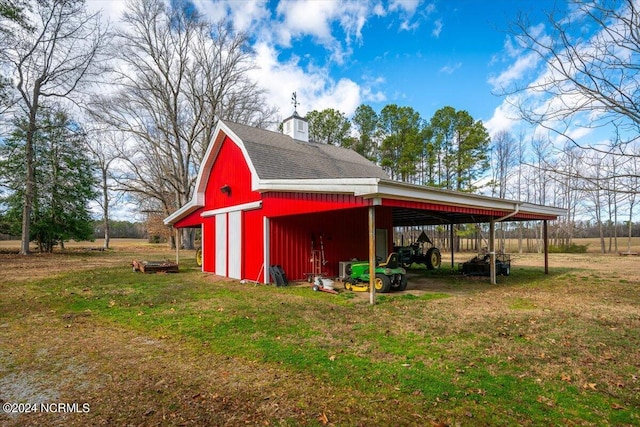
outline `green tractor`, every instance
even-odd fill
[[[386,262],[376,265],[375,270],[374,286],[377,292],[386,293],[392,290],[402,291],[406,289],[407,283],[406,270],[399,266],[398,258],[398,254],[394,252],[390,254]],[[369,291],[370,270],[368,261],[359,261],[351,264],[350,268],[347,272],[348,276],[345,280],[344,286],[346,290],[361,291]]]
[[[406,268],[410,268],[414,263],[419,264],[424,264],[428,270],[440,269],[442,258],[440,251],[429,238],[423,230],[416,242],[408,246],[398,246],[394,247],[394,251],[398,253],[400,264]],[[427,243],[432,246],[423,254],[423,245]]]

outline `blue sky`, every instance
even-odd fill
[[[256,54],[256,68],[252,75],[268,91],[270,101],[279,108],[281,119],[291,114],[291,92],[298,92],[299,113],[331,107],[351,116],[357,106],[365,102],[378,111],[385,105],[393,103],[414,108],[427,120],[436,110],[447,105],[468,111],[474,118],[482,120],[491,132],[514,126],[502,99],[491,92],[499,82],[515,73],[524,73],[536,64],[523,61],[508,34],[509,26],[520,13],[528,13],[533,24],[545,22],[543,11],[554,8],[554,1],[406,0],[379,1],[355,0],[281,0],[277,1],[215,0],[191,0],[197,9],[212,19],[229,18],[236,29],[249,32]],[[104,10],[115,25],[124,7],[123,0],[89,0],[90,7]],[[560,2],[556,5],[561,12],[567,6]]]

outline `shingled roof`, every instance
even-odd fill
[[[394,181],[379,167],[354,151],[330,145],[296,140],[285,134],[251,127],[222,120],[217,127],[214,143],[210,145],[199,172],[195,190],[190,201],[164,220],[166,225],[173,225],[205,206],[205,192],[210,174],[221,144],[226,136],[232,139],[242,151],[252,172],[252,191],[266,192],[323,193],[351,194],[367,199],[386,199],[394,202],[394,225],[418,225],[452,223],[470,223],[509,220],[541,220],[554,219],[566,213],[563,209],[489,197]],[[193,226],[193,222],[182,226]]]
[[[371,178],[390,179],[384,170],[353,150],[326,144],[320,143],[298,141],[284,134],[239,124],[227,121],[222,122],[241,139],[260,179],[323,179],[346,178]]]

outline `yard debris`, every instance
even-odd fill
[[[327,425],[329,422],[327,415],[323,412],[318,418],[318,422],[319,420],[322,424],[323,425]]]
[[[134,272],[139,271],[143,273],[166,273],[173,272],[177,273],[179,271],[177,263],[174,263],[167,260],[165,261],[145,261],[133,260],[131,264]]]
[[[537,399],[538,403],[542,403],[549,407],[554,407],[555,405],[555,404],[551,399],[541,395],[539,395]]]

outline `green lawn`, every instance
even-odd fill
[[[50,313],[57,318],[90,317],[93,327],[117,326],[207,356],[232,357],[240,363],[251,363],[256,370],[276,368],[283,373],[301,374],[329,387],[335,395],[317,397],[333,405],[331,425],[356,425],[366,418],[368,425],[384,425],[392,418],[399,425],[640,425],[640,355],[640,284],[636,281],[576,268],[556,269],[551,276],[542,276],[538,268],[518,267],[496,286],[460,277],[446,270],[435,273],[439,291],[380,295],[376,306],[370,306],[367,300],[345,291],[339,295],[312,292],[309,286],[276,287],[211,279],[186,261],[178,274],[143,274],[116,267],[71,272],[24,283],[7,283],[0,285],[5,295],[0,302],[0,324],[10,324],[35,312]],[[328,420],[313,418],[274,418],[264,420],[269,425],[322,425]],[[280,384],[286,397],[281,404],[296,405],[296,390],[301,384]],[[18,364],[1,372],[0,376],[21,368]]]

